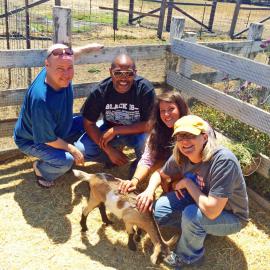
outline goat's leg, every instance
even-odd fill
[[[134,240],[134,236],[135,232],[133,228],[133,223],[131,223],[127,221],[124,219],[125,224],[127,233],[128,233],[129,238],[128,239],[128,246],[130,250],[136,251],[137,248],[135,243]]]
[[[104,203],[102,203],[99,205],[99,209],[102,219],[103,223],[105,223],[107,225],[113,224],[113,222],[108,219],[106,212],[106,208]]]
[[[81,216],[80,224],[81,226],[81,230],[82,232],[86,232],[88,229],[87,225],[86,224],[88,214],[95,208],[99,205],[100,202],[98,202],[90,197],[89,202],[88,200],[88,205],[84,208]]]
[[[140,242],[142,234],[142,229],[141,228],[137,228],[137,230],[134,238],[136,242]]]
[[[162,242],[162,240],[160,236],[159,231],[151,216],[147,214],[143,214],[138,212],[132,217],[134,221],[136,220],[135,224],[140,228],[146,232],[149,236],[152,242],[154,247],[154,251],[150,257],[152,264],[156,264],[158,259],[161,254]]]

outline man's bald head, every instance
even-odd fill
[[[113,60],[111,65],[111,69],[113,69],[117,67],[118,66],[126,66],[124,67],[129,68],[135,70],[136,68],[136,66],[134,61],[131,56],[128,55],[123,53],[116,56]]]

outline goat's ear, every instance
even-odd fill
[[[80,170],[73,169],[72,171],[73,171],[74,176],[82,180],[87,180],[89,179],[91,175],[87,173]]]

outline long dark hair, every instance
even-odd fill
[[[151,114],[150,121],[152,129],[149,138],[149,147],[151,151],[152,157],[157,161],[165,161],[172,154],[173,142],[172,136],[173,132],[173,128],[168,128],[162,120],[160,116],[160,110],[159,106],[161,101],[168,102],[176,104],[180,113],[180,117],[187,115],[189,112],[187,104],[181,96],[179,92],[173,91],[170,91],[157,95]]]

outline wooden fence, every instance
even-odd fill
[[[199,100],[216,109],[269,135],[270,135],[270,113],[226,94],[220,91],[202,83],[196,80],[192,76],[192,66],[194,62],[218,70],[217,74],[221,72],[252,82],[270,89],[270,66],[256,62],[246,58],[205,46],[207,44],[196,44],[194,35],[190,35],[187,41],[182,39],[184,25],[184,19],[178,18],[174,18],[173,23],[172,39],[171,52],[181,58],[179,68],[180,69],[168,70],[166,82],[173,87],[180,90],[184,93]],[[270,179],[270,161],[269,157],[261,155],[263,161],[258,171],[259,173]],[[249,35],[250,43],[256,43],[258,31],[253,31],[252,27]],[[257,29],[258,25],[254,24],[254,29]],[[207,75],[204,80],[207,82]],[[175,63],[174,67],[178,67]],[[263,28],[263,25],[258,26]],[[256,51],[256,46],[253,47]]]
[[[262,50],[259,45],[261,42],[252,40],[243,42],[241,41],[230,42],[202,43],[198,44],[194,43],[194,35],[190,34],[188,39],[185,40],[173,37],[182,37],[184,26],[184,19],[178,18],[173,18],[171,35],[172,45],[149,45],[114,47],[107,47],[101,52],[93,54],[88,54],[76,60],[75,65],[83,64],[110,63],[115,56],[121,52],[125,52],[131,55],[136,61],[141,60],[145,60],[162,59],[168,67],[167,79],[167,83],[172,86],[197,99],[202,101],[219,110],[270,135],[270,114],[251,105],[238,100],[221,92],[203,84],[195,80],[198,76],[205,79],[205,83],[212,79],[218,80],[218,76],[219,72],[225,72],[232,75],[237,76],[249,81],[255,82],[266,87],[270,88],[270,66],[264,65],[242,57],[230,54],[233,52],[237,54],[247,52],[255,54]],[[13,51],[5,50],[0,52],[1,63],[0,68],[29,67],[38,67],[43,66],[46,50],[19,50]],[[5,110],[5,106],[16,106],[22,103],[26,89],[0,90],[0,104],[1,110]],[[97,82],[78,84],[74,84],[74,94],[75,98],[86,97],[91,89]],[[6,137],[11,137],[16,118],[0,122],[1,138]],[[192,61],[220,70],[216,72],[201,74],[192,74]],[[259,169],[259,172],[266,177],[270,178],[269,172],[270,162],[268,157],[263,156],[263,160]],[[8,149],[0,152],[0,160],[2,160],[18,154],[18,150],[14,149]],[[173,69],[175,58],[170,52],[181,57],[181,62],[180,69]],[[55,28],[56,42],[71,40],[58,34],[58,30]],[[69,11],[65,12],[60,12],[54,11],[55,16],[71,16]],[[67,22],[70,20],[55,18],[60,22]],[[58,24],[59,30],[63,26]],[[61,36],[62,39],[57,38]]]

